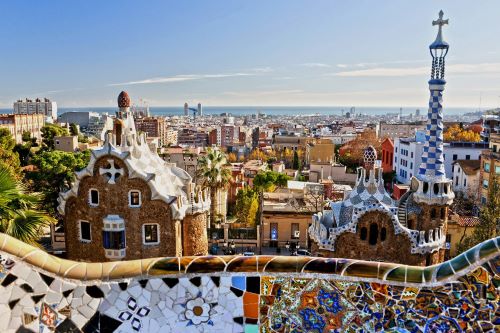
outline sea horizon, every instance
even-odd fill
[[[341,115],[351,111],[352,107],[338,106],[203,106],[203,113],[206,115],[216,115],[224,113],[230,113],[235,116],[242,116],[255,114],[259,112],[270,116],[277,115],[300,115],[304,116],[309,115]],[[399,114],[401,107],[387,107],[380,106],[376,107],[353,107],[356,114],[372,115]],[[150,114],[154,116],[167,116],[184,115],[184,108],[181,106],[149,106]],[[79,111],[92,111],[92,112],[113,114],[117,111],[117,107],[58,107],[58,114],[60,115],[66,112]],[[443,107],[444,115],[463,115],[467,113],[483,111],[473,107]],[[409,106],[402,108],[402,115],[414,114],[417,109],[420,110],[420,115],[425,115],[427,112],[427,107]],[[0,108],[0,114],[13,113],[13,108]]]

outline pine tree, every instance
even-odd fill
[[[464,238],[463,241],[458,244],[457,252],[461,253],[474,246],[491,238],[497,237],[500,233],[500,185],[496,178],[495,173],[490,173],[489,184],[488,199],[486,205],[482,207],[479,218],[480,222],[475,228],[473,233],[469,236]]]

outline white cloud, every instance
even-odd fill
[[[171,83],[187,81],[219,78],[239,77],[248,76],[254,76],[258,74],[252,73],[224,73],[222,74],[198,74],[178,75],[166,77],[160,77],[152,78],[136,81],[132,81],[120,83],[116,83],[108,84],[108,86],[136,85],[147,84]]]
[[[358,70],[344,71],[326,74],[328,76],[355,77],[400,77],[405,76],[428,75],[430,74],[430,66],[423,66],[419,67],[380,67]],[[454,64],[448,65],[446,71],[448,75],[459,74],[485,74],[500,73],[500,63],[480,63],[478,64]]]
[[[337,64],[337,67],[342,68],[346,68],[349,66],[346,64]]]
[[[254,68],[251,70],[259,73],[264,73],[273,72],[273,68],[269,67],[256,67],[258,68]]]
[[[243,97],[243,96],[247,97],[256,96],[262,96],[283,95],[296,94],[303,93],[303,90],[295,89],[291,89],[289,90],[274,90],[252,91],[227,91],[223,93],[223,95],[236,96]]]
[[[327,68],[331,67],[330,65],[323,63],[311,62],[313,63],[304,63],[300,65],[302,66],[312,68]]]

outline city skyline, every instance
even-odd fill
[[[154,106],[178,106],[187,101],[193,104],[200,102],[207,106],[417,106],[426,104],[430,57],[426,48],[436,35],[431,22],[442,8],[452,27],[444,27],[444,37],[452,46],[447,64],[447,78],[452,79],[447,87],[447,101],[444,107],[498,107],[500,103],[500,89],[494,86],[500,77],[500,45],[491,42],[499,32],[495,19],[500,4],[487,0],[480,6],[462,1],[452,1],[408,3],[358,1],[355,6],[336,2],[322,2],[288,1],[240,3],[221,1],[206,3],[192,1],[180,3],[151,2],[138,7],[132,2],[108,3],[90,2],[70,4],[57,1],[42,5],[30,1],[23,3],[0,4],[3,12],[22,13],[26,24],[20,25],[18,15],[7,16],[0,23],[0,35],[5,42],[0,47],[4,60],[0,65],[3,79],[0,83],[0,108],[10,108],[15,100],[22,98],[49,97],[63,107],[113,106],[116,102],[108,97],[123,89],[128,90],[133,98],[142,98]],[[423,29],[421,22],[429,22]]]

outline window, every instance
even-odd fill
[[[386,228],[384,227],[381,229],[380,238],[382,242],[385,241],[387,233]]]
[[[91,242],[91,227],[89,222],[87,221],[82,221],[84,220],[80,221],[80,241],[88,243]]]
[[[411,158],[415,157],[414,156],[414,153],[412,151],[411,153]]]
[[[483,179],[483,187],[484,189],[488,189],[489,185],[489,181],[485,179],[484,181]]]
[[[465,158],[466,160],[470,160],[470,155],[466,155]]]
[[[159,225],[157,224],[144,224],[143,227],[143,244],[148,245],[155,244],[159,244]]]
[[[486,197],[482,196],[481,198],[481,202],[482,204],[486,204],[487,200]]]
[[[463,186],[465,187],[467,184],[467,180],[465,177],[464,180]]]
[[[495,166],[495,172],[496,174],[500,174],[500,166]]]
[[[297,223],[292,223],[291,226],[291,238],[294,239],[298,239],[300,237],[299,224]]]
[[[459,177],[457,175],[455,178],[455,186],[458,186],[459,181]]]
[[[373,222],[370,226],[369,243],[371,245],[376,245],[378,237],[378,225],[374,223]]]
[[[115,250],[124,249],[125,247],[125,230],[120,230],[122,231],[103,231],[103,247],[106,249],[111,249]]]
[[[360,239],[362,240],[366,240],[367,236],[367,229],[366,227],[362,227],[360,231]]]
[[[453,154],[453,160],[457,160],[458,158],[457,154]]]
[[[97,206],[99,203],[99,194],[98,190],[94,189],[90,189],[89,192],[89,204],[92,206]]]
[[[490,164],[491,163],[485,162],[483,166],[484,171],[486,172],[490,172]]]
[[[141,205],[141,192],[136,190],[131,190],[129,193],[129,206],[132,207],[140,207]]]
[[[432,208],[431,213],[431,219],[437,218],[436,217],[436,208]]]
[[[451,170],[453,174],[454,171],[454,165],[452,165],[452,169]]]

